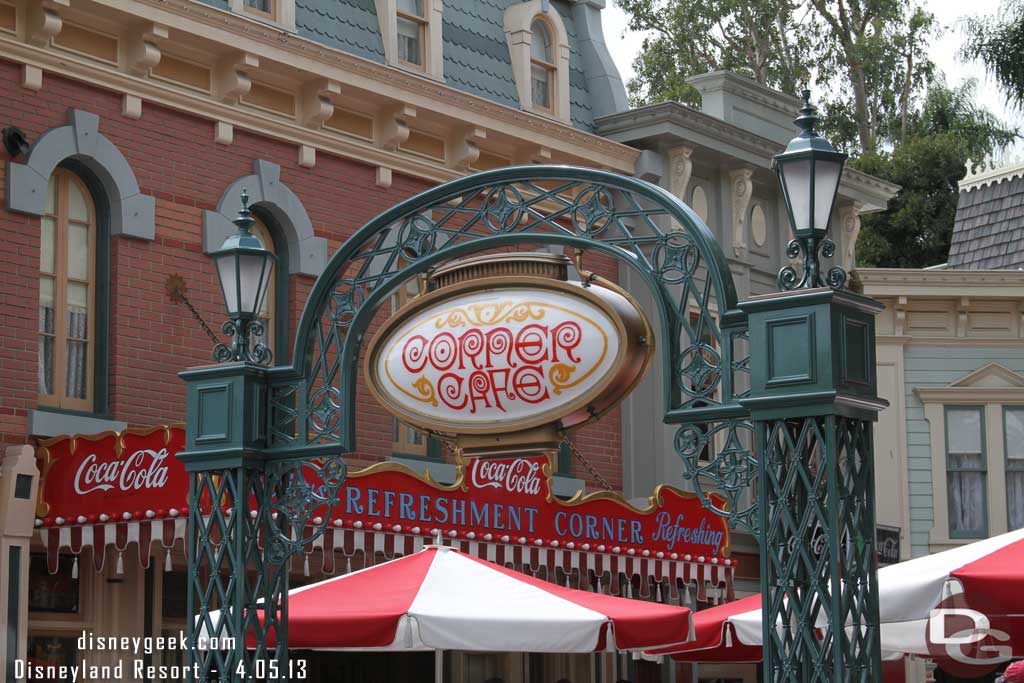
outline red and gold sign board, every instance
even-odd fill
[[[167,515],[171,509],[184,510],[187,506],[188,477],[176,454],[184,448],[185,432],[181,427],[158,427],[144,430],[129,429],[119,433],[109,432],[86,436],[61,436],[41,442],[37,452],[42,472],[42,488],[38,508],[39,517],[81,524],[142,518]]]
[[[703,508],[697,496],[666,486],[657,487],[648,507],[638,510],[617,494],[600,492],[563,501],[552,495],[551,467],[546,454],[492,459],[471,458],[459,466],[456,482],[446,487],[397,463],[381,463],[350,475],[339,492],[339,501],[329,515],[332,526],[430,536],[438,531],[446,537],[500,543],[553,547],[656,558],[706,561],[729,554],[729,533],[723,518]],[[39,515],[45,528],[166,519],[182,515],[187,508],[188,477],[183,464],[174,456],[184,445],[184,430],[176,426],[153,429],[60,438],[45,441],[40,449],[43,477]]]
[[[428,534],[436,530],[450,537],[469,538],[480,541],[522,544],[660,558],[705,561],[729,555],[729,532],[723,518],[703,508],[697,496],[668,486],[657,486],[647,508],[636,509],[618,494],[603,492],[577,496],[566,501],[553,497],[550,464],[546,455],[505,458],[472,458],[459,468],[458,480],[451,486],[441,486],[394,463],[382,463],[350,476],[343,489],[338,512],[333,515],[364,529],[400,529]]]

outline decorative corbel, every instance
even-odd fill
[[[751,178],[754,170],[747,168],[740,168],[730,172],[731,198],[733,221],[733,252],[736,257],[742,259],[746,257],[748,247],[746,237],[747,212],[751,201],[753,185]]]
[[[376,170],[376,185],[385,188],[390,188],[392,184],[392,169],[387,167],[379,166]]]
[[[21,86],[29,90],[38,91],[42,88],[42,80],[43,74],[42,69],[36,66],[26,64],[22,66],[22,73]]]
[[[961,338],[967,336],[967,331],[969,315],[970,299],[967,297],[961,297],[958,302],[957,318],[956,323],[956,336]]]
[[[906,308],[908,301],[907,296],[898,296],[896,304],[894,308],[895,315],[894,326],[894,334],[901,337],[905,335],[906,323],[906,317],[907,313]]]
[[[451,167],[460,170],[468,170],[471,165],[476,162],[480,155],[479,141],[486,139],[486,129],[474,126],[457,128],[447,140],[446,156]]]
[[[416,117],[417,112],[415,107],[407,104],[399,104],[383,109],[378,118],[379,143],[381,148],[391,151],[395,150],[409,138],[410,130],[407,120]]]
[[[130,71],[137,74],[145,75],[160,62],[161,50],[157,41],[169,38],[169,31],[167,27],[156,23],[149,23],[130,34],[127,45],[127,65]]]
[[[300,115],[300,123],[305,126],[313,128],[318,128],[333,115],[334,110],[333,97],[339,95],[341,91],[340,84],[336,81],[324,78],[318,78],[303,84],[299,109]]]
[[[126,118],[137,120],[141,118],[142,112],[142,100],[137,96],[127,93],[123,94],[122,113]]]
[[[28,29],[26,34],[28,42],[37,45],[46,45],[54,36],[58,35],[62,27],[61,8],[70,7],[70,0],[39,0],[28,3],[27,23]]]
[[[513,162],[517,165],[540,164],[550,163],[552,155],[550,149],[539,145],[529,145],[516,151]]]
[[[221,121],[216,121],[214,129],[214,140],[216,144],[229,145],[233,143],[233,124]]]
[[[227,102],[234,102],[248,93],[251,88],[251,79],[247,73],[259,67],[259,56],[249,53],[236,53],[225,58],[218,63],[215,69],[215,91],[220,99]]]
[[[316,164],[316,148],[308,145],[300,145],[298,152],[298,165],[307,168],[313,168]]]
[[[670,169],[670,189],[673,195],[685,202],[687,190],[691,179],[693,165],[691,157],[694,148],[686,146],[679,146],[669,151]]]
[[[848,271],[855,267],[855,249],[861,226],[860,212],[864,205],[859,202],[854,202],[840,207],[838,211],[838,222],[843,236],[844,250],[843,248],[841,267]]]

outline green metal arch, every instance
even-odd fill
[[[330,259],[323,272],[317,279],[305,305],[300,321],[294,348],[295,370],[301,374],[305,367],[304,356],[299,352],[306,347],[313,317],[319,312],[341,268],[352,255],[357,247],[406,216],[472,190],[499,184],[521,181],[548,180],[576,180],[600,184],[610,188],[632,191],[658,203],[695,238],[704,258],[714,265],[714,270],[720,277],[720,300],[725,302],[724,310],[736,310],[737,298],[735,287],[725,256],[710,229],[692,209],[665,189],[642,180],[596,169],[556,165],[529,165],[496,169],[469,175],[429,189],[398,204],[374,218],[348,239]],[[601,241],[590,239],[587,245],[598,246]]]
[[[371,220],[343,244],[314,284],[299,323],[291,366],[269,370],[268,453],[276,458],[306,457],[354,450],[358,351],[376,310],[399,285],[445,261],[490,249],[528,244],[553,244],[605,253],[635,269],[649,289],[656,309],[647,314],[658,321],[666,376],[663,380],[664,422],[689,425],[676,449],[684,460],[686,476],[697,482],[705,475],[717,489],[719,478],[709,465],[698,462],[700,453],[724,427],[734,436],[747,414],[738,401],[743,392],[734,378],[747,372],[746,356],[735,348],[745,342],[746,318],[738,309],[736,291],[725,256],[710,229],[690,208],[664,189],[644,181],[604,171],[574,167],[533,165],[500,169],[470,175],[433,188],[400,203]]]

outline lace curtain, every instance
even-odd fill
[[[1004,417],[1006,457],[1006,482],[1009,531],[1024,528],[1024,408],[1019,407],[1005,409]]]
[[[986,483],[986,468],[982,443],[983,433],[981,408],[948,408],[946,415],[947,441],[947,458],[949,497],[949,531],[952,536],[984,537],[987,528],[985,491]]]

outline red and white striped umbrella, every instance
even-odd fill
[[[1014,656],[1024,655],[1024,533],[1024,529],[882,568],[878,572],[881,644],[884,656],[897,657],[908,654],[930,657],[956,656],[947,648],[1012,648]],[[762,644],[761,595],[756,595],[695,613],[693,618],[695,638],[683,646],[653,650],[650,654],[672,654],[674,658],[685,661],[759,661]]]
[[[689,608],[621,598],[562,587],[497,565],[443,546],[430,546],[417,553],[289,592],[288,622],[289,648],[340,649],[512,651],[570,653],[610,650],[635,650],[686,642],[692,629]]]

